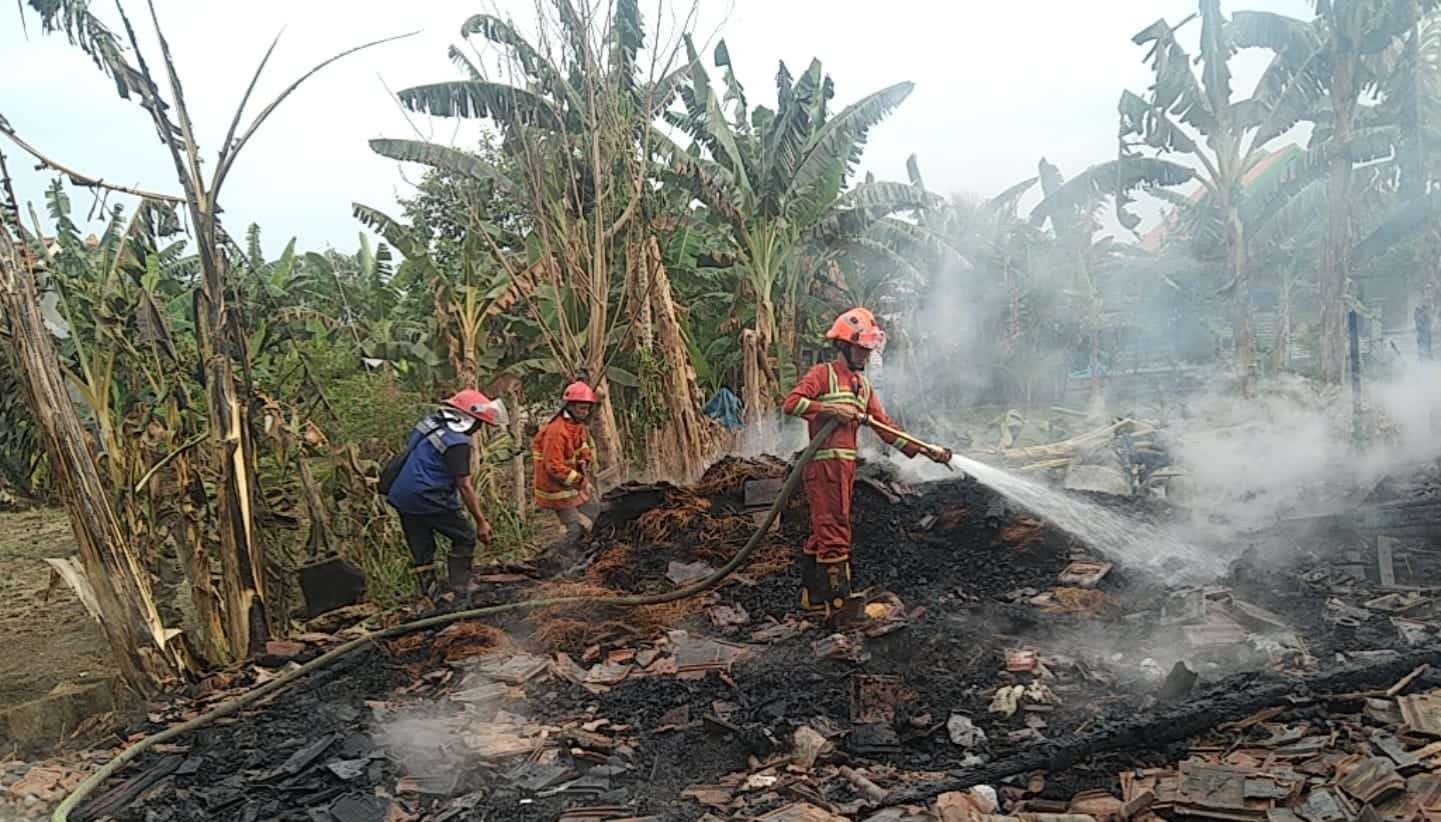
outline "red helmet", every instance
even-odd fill
[[[590,386],[583,381],[575,381],[568,385],[564,390],[562,398],[565,403],[584,403],[593,404],[597,402],[596,394]]]
[[[872,313],[863,307],[857,307],[848,310],[837,317],[832,326],[826,334],[826,339],[837,340],[856,345],[867,350],[875,350],[882,347],[885,341],[885,334],[878,326]]]
[[[443,401],[443,405],[474,419],[493,425],[507,425],[508,416],[503,402],[499,399],[491,400],[475,389],[464,389]]]

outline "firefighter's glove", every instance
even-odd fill
[[[856,408],[850,405],[839,403],[828,403],[823,406],[822,412],[823,416],[841,420],[846,423],[854,422],[862,419],[864,415]]]

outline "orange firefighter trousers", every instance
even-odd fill
[[[852,535],[851,516],[851,503],[856,464],[853,460],[833,459],[815,460],[804,467],[803,476],[810,514],[811,534],[803,549],[804,553],[815,556],[820,563],[832,563],[846,560],[850,557]]]

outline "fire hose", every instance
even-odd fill
[[[946,458],[944,464],[948,470],[955,471],[955,467],[951,463],[952,453],[950,449],[937,445],[918,440],[912,435],[879,421],[869,414],[864,414],[861,418],[862,423],[880,432],[888,433],[894,437],[905,439],[915,443],[924,452],[928,454],[944,454]]]
[[[622,607],[636,607],[667,603],[695,596],[717,586],[740,567],[759,544],[800,482],[802,470],[839,425],[841,420],[831,420],[824,425],[799,456],[764,518],[741,549],[725,564],[705,578],[670,592],[646,595],[549,597],[489,606],[437,615],[375,631],[346,642],[303,664],[194,718],[144,738],[122,751],[79,784],[52,813],[51,822],[68,822],[69,814],[103,782],[150,748],[200,728],[258,702],[308,674],[332,664],[355,651],[379,641],[455,622],[541,607],[585,604]]]

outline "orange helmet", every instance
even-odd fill
[[[502,401],[489,399],[479,391],[472,389],[464,389],[443,401],[442,405],[473,419],[493,425],[505,426],[508,422],[507,411]]]
[[[562,398],[564,402],[586,403],[593,404],[597,402],[596,394],[590,386],[583,381],[575,381],[567,386],[564,390]]]
[[[837,317],[830,329],[826,334],[826,339],[837,340],[856,345],[867,350],[875,350],[883,346],[885,341],[885,334],[878,326],[873,315],[867,308],[855,307],[844,312]]]

